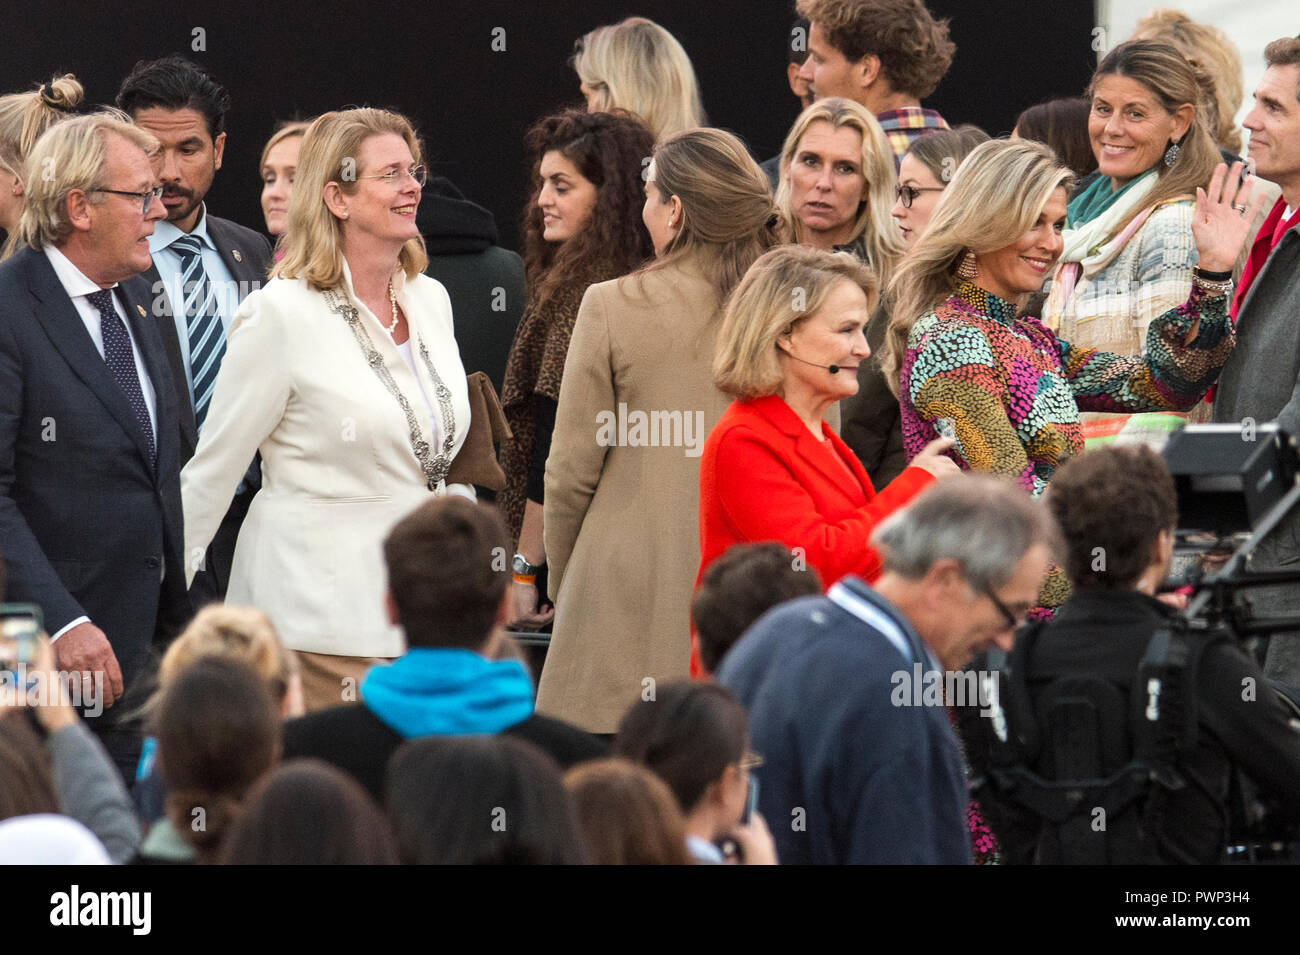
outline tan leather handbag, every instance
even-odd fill
[[[492,382],[484,372],[477,371],[467,376],[467,380],[471,417],[469,429],[462,447],[452,462],[446,480],[448,484],[458,483],[476,485],[499,493],[506,485],[506,476],[497,459],[497,447],[511,437],[511,430]]]

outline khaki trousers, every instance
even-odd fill
[[[295,651],[300,670],[304,704],[307,713],[345,703],[353,703],[360,700],[360,685],[366,671],[373,665],[390,661],[383,658],[332,655],[300,651]]]

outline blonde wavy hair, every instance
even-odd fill
[[[880,274],[888,274],[905,250],[901,234],[889,213],[896,199],[894,190],[897,180],[894,164],[894,154],[878,122],[864,106],[844,98],[829,98],[816,101],[799,115],[786,138],[780,158],[780,179],[775,201],[790,236],[797,242],[804,242],[803,228],[792,206],[790,171],[801,141],[812,125],[818,122],[829,123],[834,129],[849,128],[857,131],[861,139],[860,163],[867,190],[867,198],[860,202],[849,243],[863,239],[867,255],[867,263]]]
[[[935,207],[928,226],[890,278],[886,292],[891,308],[885,351],[881,361],[882,372],[895,396],[899,388],[899,373],[912,328],[921,317],[951,295],[957,283],[956,271],[967,250],[981,255],[1007,247],[1033,227],[1056,189],[1070,190],[1074,177],[1048,145],[1028,140],[993,140],[976,147],[960,166]]]
[[[371,137],[391,133],[401,136],[409,147],[415,163],[421,162],[421,146],[410,122],[399,113],[373,108],[356,108],[324,113],[312,122],[303,136],[289,208],[283,259],[271,270],[271,278],[302,278],[319,291],[341,285],[344,265],[342,221],[331,212],[324,200],[324,188],[333,181],[345,194],[355,194],[364,171],[354,166],[362,144]],[[408,279],[414,279],[428,265],[423,237],[415,237],[403,244],[398,261]]]
[[[597,92],[592,112],[604,112],[616,108],[634,113],[651,131],[657,141],[685,129],[703,126],[706,122],[694,69],[684,49],[672,34],[654,22],[642,17],[630,17],[617,24],[599,27],[577,40],[571,62],[581,82]]]
[[[78,189],[90,195],[87,201],[98,206],[110,197],[94,192],[105,185],[108,137],[115,135],[152,156],[158,149],[158,142],[153,135],[128,121],[123,113],[113,108],[98,113],[75,117],[56,123],[45,131],[32,147],[26,158],[25,202],[20,220],[6,249],[6,254],[23,245],[36,249],[59,245],[73,230],[66,213],[67,197]],[[45,175],[50,169],[57,170],[58,175]]]
[[[727,302],[717,340],[713,370],[714,382],[720,390],[743,401],[773,394],[781,394],[784,376],[778,350],[778,339],[792,332],[797,325],[818,313],[837,284],[846,280],[863,290],[869,311],[874,308],[878,295],[878,281],[872,270],[848,253],[833,253],[798,245],[786,245],[771,249],[754,262]]]

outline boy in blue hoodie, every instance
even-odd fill
[[[284,758],[317,757],[346,770],[382,802],[385,770],[391,754],[407,739],[433,735],[506,734],[531,742],[551,755],[563,767],[606,754],[603,742],[569,724],[534,713],[534,686],[524,666],[516,659],[497,659],[504,639],[503,628],[509,613],[509,564],[501,555],[510,553],[508,534],[496,509],[455,495],[428,500],[396,525],[383,544],[389,582],[386,600],[391,621],[404,629],[409,649],[400,659],[370,669],[360,685],[360,704],[344,703],[284,724]]]

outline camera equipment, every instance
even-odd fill
[[[1163,453],[1177,488],[1179,515],[1178,540],[1180,553],[1208,553],[1227,545],[1235,547],[1220,569],[1194,579],[1198,591],[1185,613],[1188,618],[1209,625],[1225,624],[1240,639],[1300,629],[1300,616],[1256,617],[1241,591],[1267,585],[1300,584],[1300,570],[1255,569],[1252,556],[1269,534],[1289,518],[1300,499],[1300,455],[1295,440],[1275,424],[1257,425],[1248,420],[1240,425],[1190,425],[1172,436]]]
[[[1207,632],[1226,631],[1262,664],[1269,639],[1274,633],[1300,631],[1300,615],[1258,616],[1245,591],[1265,586],[1300,585],[1300,562],[1295,569],[1258,568],[1254,558],[1262,543],[1285,523],[1300,521],[1300,514],[1292,514],[1300,500],[1300,451],[1294,438],[1275,424],[1258,425],[1249,419],[1239,424],[1190,425],[1175,434],[1163,449],[1164,458],[1175,480],[1179,508],[1178,545],[1183,555],[1206,555],[1232,547],[1231,553],[1216,571],[1192,575],[1197,592],[1185,612],[1189,629]],[[1294,834],[1249,809],[1240,774],[1235,774],[1230,810],[1235,837],[1228,848],[1233,861],[1256,861],[1268,856],[1287,858],[1295,856]],[[1295,688],[1278,685],[1274,688],[1295,717],[1300,717]]]

